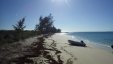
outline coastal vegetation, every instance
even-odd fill
[[[12,25],[12,26],[14,30],[0,30],[0,36],[1,34],[0,39],[0,43],[1,45],[5,43],[10,43],[15,42],[21,40],[23,40],[30,37],[39,35],[44,34],[52,34],[56,33],[61,32],[61,29],[56,29],[56,28],[53,24],[53,17],[50,13],[50,15],[43,18],[44,17],[40,16],[39,21],[39,23],[37,23],[35,29],[34,27],[34,31],[33,29],[29,30],[25,30],[25,28],[28,26],[25,26],[24,22],[25,24],[25,18],[20,19],[17,23],[18,24]]]
[[[62,52],[56,48],[55,49],[56,45],[54,40],[51,40],[50,45],[47,45],[45,41],[46,38],[54,34],[54,33],[58,33],[61,32],[61,29],[57,29],[53,24],[53,17],[50,13],[50,15],[43,18],[44,17],[40,17],[39,20],[39,24],[36,24],[35,30],[25,30],[25,26],[26,27],[24,23],[25,22],[25,18],[20,19],[17,23],[18,24],[12,25],[14,29],[15,30],[1,30],[0,33],[1,34],[0,39],[0,52],[2,51],[4,52],[1,52],[5,54],[0,54],[1,55],[0,59],[0,63],[3,64],[8,64],[6,63],[13,64],[11,63],[19,64],[23,64],[27,63],[28,64],[30,63],[31,64],[47,63],[52,64],[63,64],[63,60],[62,62],[61,57],[59,54]],[[31,45],[25,45],[25,47],[22,46],[22,43],[18,43],[18,41],[23,41],[27,38],[31,38],[29,37],[36,37],[36,41],[35,42],[33,41],[32,40]],[[30,58],[34,58],[35,57],[40,58],[41,55],[44,58],[36,61]],[[21,55],[17,57],[13,56],[16,52],[16,55]],[[54,53],[54,55],[52,55],[51,56],[51,52],[53,52],[52,54]],[[8,57],[7,56],[3,57],[4,55],[8,55]],[[8,58],[9,56],[10,58],[9,60]],[[53,58],[55,57],[58,59]],[[45,58],[46,60],[43,59]],[[1,60],[4,59],[6,60]],[[26,50],[23,50],[24,49]],[[13,50],[15,51],[12,51]],[[9,53],[6,53],[7,52]]]
[[[48,16],[43,18],[41,15],[39,19],[39,24],[36,24],[36,26],[35,30],[39,32],[41,34],[48,34],[61,32],[61,29],[57,29],[53,24],[54,20],[53,21],[53,16],[51,14]]]

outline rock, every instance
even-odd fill
[[[113,45],[111,45],[112,50],[113,49]]]

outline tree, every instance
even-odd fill
[[[42,15],[39,19],[39,24],[35,26],[39,27],[36,29],[42,33],[42,34],[46,34],[51,32],[52,29],[50,28],[53,27],[53,16],[52,18],[51,14],[48,16],[43,18]]]
[[[24,24],[25,18],[22,18],[22,19],[18,21],[16,25],[13,25],[13,27],[15,31],[19,32],[23,31],[26,26],[24,26]]]
[[[58,32],[62,32],[61,31],[60,29],[56,29],[56,27],[54,27],[53,22],[54,22],[53,17],[51,14],[45,17],[40,16],[39,21],[39,25],[38,23],[35,27],[35,31],[38,31],[38,33],[43,34],[50,34]]]
[[[22,18],[22,19],[18,21],[16,25],[13,25],[14,30],[17,32],[16,37],[19,39],[23,38],[23,34],[24,28],[27,26],[24,25],[25,19],[26,18]]]
[[[38,29],[39,25],[37,23],[35,26],[35,29],[33,30],[38,31]]]
[[[60,33],[61,31],[61,29],[57,29],[57,33]]]

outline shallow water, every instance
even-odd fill
[[[113,32],[70,32],[72,33],[68,33],[68,35],[71,35],[73,39],[78,40],[76,41],[80,41],[83,40],[84,42],[91,43],[100,48],[108,50],[112,50],[110,46],[113,45]]]

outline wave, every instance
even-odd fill
[[[106,44],[103,44],[99,42],[95,42],[81,37],[72,35],[68,35],[73,39],[71,40],[79,41],[83,40],[86,44],[91,44],[95,47],[97,47],[103,49],[112,51],[111,46]]]

